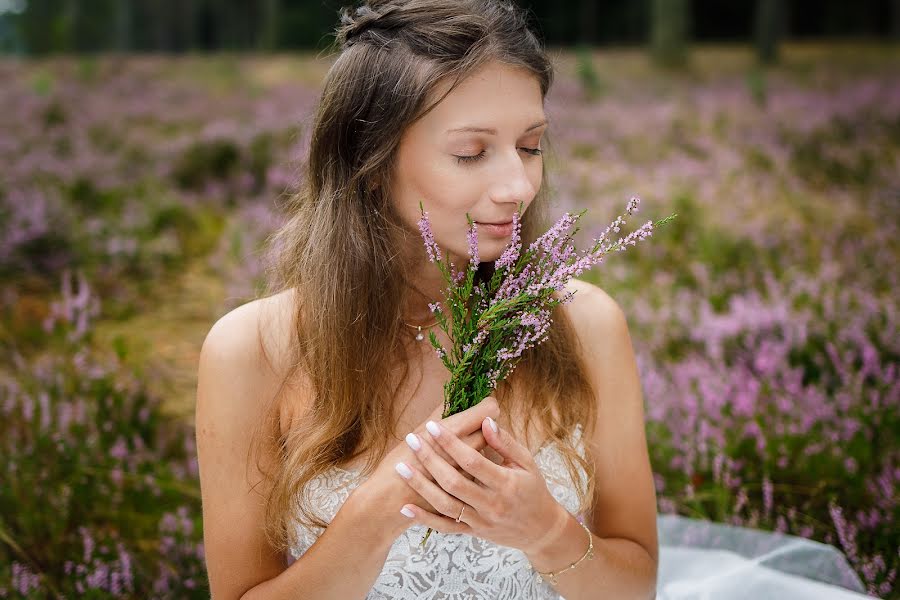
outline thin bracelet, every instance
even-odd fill
[[[549,572],[545,573],[538,571],[537,583],[541,583],[545,577],[555,586],[558,582],[558,576],[563,573],[573,568],[586,559],[594,559],[593,546],[593,535],[584,523],[578,522],[584,528],[588,535],[589,539],[589,547],[583,556],[569,566],[557,572]]]

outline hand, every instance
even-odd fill
[[[504,430],[493,431],[486,417],[481,426],[486,443],[505,459],[503,465],[498,465],[470,447],[443,423],[435,422],[440,435],[425,434],[432,441],[416,453],[425,471],[415,470],[406,483],[438,511],[411,504],[406,505],[414,514],[408,524],[423,524],[440,532],[469,534],[505,546],[517,548],[527,553],[537,549],[548,534],[560,525],[564,509],[551,494],[544,478],[528,449]],[[466,473],[474,477],[475,481],[465,477],[444,458],[445,453]],[[459,523],[454,522],[464,505],[465,510]],[[439,447],[443,452],[433,451],[433,447]]]
[[[413,502],[436,512],[429,502],[404,483],[405,481],[398,473],[396,465],[401,462],[413,471],[426,472],[421,464],[416,454],[406,442],[400,442],[387,453],[371,475],[358,489],[359,493],[367,495],[372,500],[390,511],[389,520],[398,526],[398,534],[409,527],[408,519],[399,513],[400,507]],[[460,469],[453,457],[432,441],[426,432],[425,425],[426,421],[440,421],[444,427],[453,432],[458,442],[480,456],[480,451],[487,446],[481,425],[486,417],[498,418],[500,414],[499,406],[495,398],[488,397],[475,406],[441,420],[444,407],[442,402],[412,433],[420,442],[423,448],[427,447],[430,454],[439,456],[447,468],[455,470],[460,477],[472,477]],[[433,482],[430,475],[421,475]]]

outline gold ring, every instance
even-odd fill
[[[458,517],[456,518],[455,522],[459,523],[464,510],[465,510],[466,506],[464,503]]]

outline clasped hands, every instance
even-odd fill
[[[427,434],[408,433],[406,443],[415,453],[417,464],[397,463],[395,469],[408,485],[441,514],[437,514],[413,504],[405,504],[401,512],[413,522],[422,524],[442,533],[465,533],[505,546],[519,549],[528,554],[539,551],[550,533],[561,524],[561,511],[566,511],[550,493],[545,480],[528,448],[517,441],[508,431],[501,429],[490,416],[481,421],[481,430],[488,445],[502,457],[504,464],[497,464],[461,440],[459,436],[436,420],[431,420],[426,424]],[[439,448],[454,460],[462,472],[442,458]],[[465,505],[460,523],[455,520]],[[490,396],[481,402],[496,400]],[[423,471],[430,473],[433,482]]]

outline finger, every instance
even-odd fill
[[[467,474],[472,475],[467,471],[459,472],[433,450],[430,445],[423,444],[416,452],[419,461],[440,487],[442,491],[452,497],[457,506],[460,500],[476,508],[485,506],[489,499],[490,492],[484,487],[465,476]],[[470,448],[465,447],[485,461],[491,462]],[[408,442],[415,442],[414,435],[408,436]],[[445,430],[444,435],[448,436],[453,434]],[[437,425],[433,421],[429,421],[430,426]],[[453,436],[459,444],[463,443]]]
[[[419,445],[424,444],[430,445],[431,449],[440,456],[455,469],[459,469],[462,474],[468,478],[474,477],[462,469],[454,458],[428,435],[424,430],[411,433],[406,436],[406,442],[409,447],[415,451],[414,445],[417,441]],[[480,454],[484,449],[489,448],[483,434],[479,429],[479,431],[469,434],[463,438],[462,442]]]
[[[493,427],[486,418],[483,424],[483,434],[489,445],[494,451],[502,457],[504,461],[504,465],[508,465],[511,462],[516,464],[523,468],[535,465],[534,459],[529,450],[511,435],[509,432],[502,428],[494,420]]]
[[[463,503],[449,494],[438,485],[429,479],[420,471],[400,461],[395,468],[397,472],[413,490],[417,492],[426,502],[437,510],[439,514],[448,517],[456,518],[463,507]]]
[[[484,438],[481,424],[486,415],[496,419],[500,417],[499,405],[495,397],[488,396],[477,404],[465,410],[450,416],[440,421],[444,425],[464,440],[468,445],[481,451],[489,446]],[[436,420],[442,414],[444,406],[442,403],[436,407],[431,416],[420,424],[415,430],[420,434],[424,433],[424,423],[430,420]],[[454,460],[442,449],[435,444],[433,449],[449,463],[456,465]],[[422,438],[429,438],[423,434]]]
[[[407,514],[403,514],[415,524],[421,524],[431,528],[438,533],[461,533],[472,534],[474,530],[464,521],[456,522],[455,519],[432,513],[414,504],[405,504],[402,509],[413,514],[411,518]]]
[[[463,471],[473,476],[485,487],[493,489],[499,489],[501,481],[505,474],[505,470],[463,442],[450,430],[433,421],[429,421],[426,425],[429,435],[452,459]],[[473,506],[479,506],[478,501],[484,498],[485,494],[483,488],[476,488],[478,495],[473,498],[464,497],[445,487],[450,492],[461,500]],[[471,492],[471,488],[463,487],[459,493]]]
[[[477,404],[461,412],[449,416],[439,421],[445,426],[459,436],[463,436],[481,430],[481,423],[487,415],[497,420],[500,416],[500,411],[498,401],[492,396],[488,396]],[[437,421],[437,419],[432,418],[427,420],[433,420]]]

